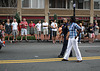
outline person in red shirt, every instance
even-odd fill
[[[29,22],[30,32],[31,36],[34,35],[34,31],[35,23],[34,24],[32,20],[30,24]]]
[[[20,23],[21,27],[21,40],[19,41],[22,41],[23,37],[24,33],[25,35],[25,40],[28,41],[27,38],[27,30],[28,24],[25,18],[22,19],[24,20]]]

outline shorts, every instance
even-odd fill
[[[56,37],[57,35],[57,31],[53,31],[53,37]]]
[[[48,29],[43,29],[43,33],[44,35],[48,35]]]
[[[41,35],[41,31],[37,31],[37,34],[40,35]]]
[[[89,33],[89,38],[94,38],[95,36],[95,34],[93,33]]]
[[[12,33],[13,36],[19,35],[18,34],[17,30],[13,30]]]
[[[63,32],[61,35],[62,36],[64,36]]]
[[[99,32],[97,31],[95,31],[95,35],[99,35]]]
[[[27,29],[23,28],[21,30],[21,35],[25,35],[23,34],[27,35]]]

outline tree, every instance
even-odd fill
[[[18,23],[20,20],[19,14],[16,12],[15,18]]]
[[[58,15],[54,14],[54,20],[57,20],[57,16]]]

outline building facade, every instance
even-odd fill
[[[18,12],[20,16],[21,20],[23,18],[25,18],[30,21],[31,20],[42,20],[46,19],[49,23],[49,20],[53,20],[54,18],[54,14],[58,15],[57,16],[57,18],[60,24],[62,22],[62,18],[68,18],[73,15],[73,0],[1,0],[0,5],[0,18],[1,20],[9,18],[12,19],[13,17],[14,15],[15,17],[16,12]],[[100,0],[75,0],[76,2],[76,19],[79,20],[90,21],[92,24],[94,20],[98,20],[99,23],[100,21]]]

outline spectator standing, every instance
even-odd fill
[[[27,30],[28,24],[25,18],[22,19],[24,20],[20,23],[21,27],[21,40],[19,41],[22,41],[23,37],[24,33],[25,35],[25,40],[28,41],[27,38]]]
[[[94,41],[94,36],[95,38],[94,32],[93,25],[92,22],[89,26],[88,30],[89,34],[89,43],[93,43]]]
[[[81,38],[82,38],[84,42],[84,32],[85,28],[82,24],[81,22],[80,24],[81,29],[82,27],[81,33],[80,33],[78,42],[81,43]]]
[[[10,35],[12,31],[12,29],[11,24],[9,19],[7,19],[7,22],[5,24],[5,33],[6,33],[8,37],[8,41],[9,41]]]
[[[37,30],[37,40],[39,41],[40,38],[41,40],[41,21],[39,21],[35,26]]]
[[[52,38],[54,45],[56,42],[57,30],[58,27],[57,26],[56,20],[53,21],[55,22],[52,22],[51,26],[53,34],[53,38]]]
[[[13,40],[13,42],[15,38],[17,42],[18,30],[18,22],[17,24],[16,19],[14,19],[12,23],[12,30]]]
[[[44,40],[47,40],[45,39],[49,40],[47,39],[48,37],[48,24],[45,19],[43,23],[42,22],[43,28]]]
[[[62,31],[62,29],[63,25],[62,24],[59,28],[59,38],[58,36],[59,40],[59,42],[60,44],[62,40],[63,43],[64,39],[64,35]]]
[[[34,37],[34,32],[35,22],[34,24],[32,20],[30,24],[29,23],[30,31],[31,37],[33,35]]]
[[[2,25],[2,39],[4,42],[5,38],[5,22],[3,20]]]
[[[0,41],[2,41],[2,23],[0,21]]]
[[[80,24],[80,25],[82,29],[81,32],[82,30],[81,35],[81,37],[83,40],[84,43],[85,37],[84,39],[85,35],[84,37],[85,33],[85,26],[84,28],[83,23]]]
[[[97,37],[99,34],[99,27],[97,21],[95,24],[95,40],[98,40]]]

